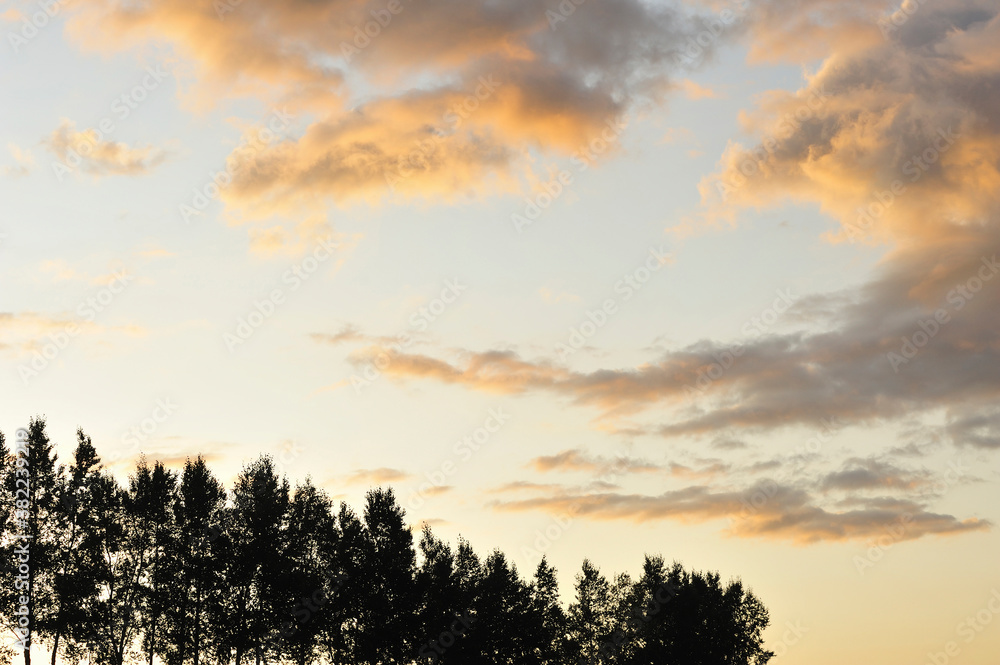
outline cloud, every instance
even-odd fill
[[[93,129],[77,131],[74,121],[64,119],[57,129],[45,140],[45,145],[68,172],[78,168],[84,172],[95,176],[126,175],[132,176],[145,175],[161,164],[167,157],[166,152],[150,146],[132,148],[125,144],[101,140],[100,133]]]
[[[983,449],[994,450],[1000,449],[1000,409],[991,405],[983,405],[980,409],[957,407],[951,411],[951,419],[944,429],[948,436],[959,445],[970,446]]]
[[[488,490],[491,493],[505,493],[531,491],[553,491],[561,489],[562,485],[551,483],[538,483],[526,481],[512,481]]]
[[[825,475],[820,484],[820,488],[826,491],[835,490],[857,491],[862,490],[898,491],[917,490],[928,486],[931,481],[928,473],[922,472],[913,472],[902,469],[889,462],[872,458],[868,459],[851,458],[845,461],[842,469]]]
[[[383,374],[399,378],[414,377],[437,380],[446,383],[460,384],[489,392],[516,393],[540,387],[552,387],[564,382],[571,376],[569,372],[543,362],[536,364],[522,360],[513,351],[494,351],[464,354],[469,358],[466,367],[461,368],[426,355],[399,353],[388,347],[373,346],[348,358],[356,366],[363,366],[383,353],[389,355],[390,361]]]
[[[806,63],[820,59],[831,53],[847,53],[879,43],[883,39],[875,21],[885,5],[867,0],[764,0],[759,2],[749,2],[748,32],[749,60],[753,62],[787,62]]]
[[[685,96],[689,99],[696,100],[710,98],[719,98],[722,96],[711,88],[703,86],[690,79],[683,79],[678,86],[682,91]]]
[[[862,287],[804,295],[777,328],[758,335],[754,329],[730,340],[705,340],[656,354],[632,367],[579,371],[544,358],[526,359],[506,350],[461,351],[452,359],[417,354],[396,356],[387,374],[394,377],[437,381],[481,391],[515,393],[546,392],[594,409],[600,418],[625,417],[656,407],[663,420],[655,431],[666,437],[699,435],[728,439],[733,431],[760,432],[790,426],[821,427],[825,417],[863,426],[905,421],[914,414],[932,412],[954,424],[942,432],[955,443],[993,449],[998,441],[994,405],[1000,394],[1000,349],[995,332],[1000,326],[1000,125],[994,110],[1000,106],[999,11],[993,2],[950,0],[924,7],[885,38],[874,22],[880,17],[868,4],[808,0],[815,13],[789,10],[787,1],[771,0],[752,12],[749,29],[770,38],[802,29],[805,36],[830,20],[829,38],[840,48],[811,74],[801,91],[768,93],[742,117],[747,130],[761,141],[755,146],[729,145],[716,171],[701,183],[705,214],[691,223],[708,227],[721,219],[736,220],[743,210],[796,202],[818,205],[838,227],[825,236],[828,241],[882,243],[885,255]],[[807,44],[793,43],[777,57],[791,59],[793,51]],[[856,38],[849,31],[868,21]]]
[[[64,259],[51,259],[42,261],[39,267],[42,272],[50,274],[53,282],[62,282],[66,281],[77,282],[83,282],[93,285],[106,286],[115,282],[121,278],[122,271],[94,275],[90,274],[85,274],[79,271]]]
[[[697,142],[697,138],[689,128],[683,127],[671,127],[665,132],[660,141],[663,144],[686,143]]]
[[[734,438],[726,437],[719,437],[711,442],[712,447],[724,450],[738,450],[747,448],[746,442]]]
[[[81,322],[68,318],[61,318],[33,312],[0,312],[0,330],[7,341],[15,339],[40,338],[44,335],[64,331],[67,327],[76,324],[81,330],[92,331],[97,330],[97,325],[89,322]]]
[[[41,272],[50,273],[54,282],[67,281],[77,281],[87,279],[79,273],[63,259],[44,260],[40,266]]]
[[[933,8],[925,7],[889,37],[828,59],[798,93],[772,91],[753,111],[743,115],[746,129],[766,139],[750,149],[733,143],[722,157],[719,171],[701,182],[702,198],[719,213],[749,206],[764,207],[788,200],[816,202],[843,227],[830,238],[841,241],[858,237],[909,244],[926,243],[981,223],[997,211],[1000,143],[994,109],[999,100],[994,84],[1000,70],[996,63],[996,39],[1000,26],[995,4],[966,0],[944,0]]]
[[[45,142],[46,147],[50,150],[67,173],[78,168],[86,173],[97,176],[122,175],[135,176],[147,174],[166,159],[167,154],[161,150],[150,146],[138,147],[133,148],[124,143],[102,140],[100,133],[93,129],[77,131],[74,122],[64,119],[60,125]]]
[[[220,17],[213,6],[173,0],[156,0],[126,7],[112,0],[87,0],[73,13],[67,32],[86,48],[107,51],[139,48],[150,42],[170,43],[186,65],[175,70],[185,81],[184,103],[201,110],[229,97],[251,96],[309,118],[304,130],[263,148],[254,157],[254,169],[241,169],[222,196],[228,205],[254,218],[326,204],[419,198],[441,200],[519,191],[528,166],[522,160],[528,149],[569,156],[605,130],[606,125],[649,103],[659,103],[671,87],[671,76],[684,66],[680,48],[705,28],[700,20],[712,14],[699,8],[622,0],[611,6],[590,3],[553,27],[544,5],[532,0],[445,0],[433,3],[402,3],[400,13],[386,13],[384,2],[343,0],[290,4],[273,0],[238,5]],[[730,21],[698,59],[699,63],[744,28]]]
[[[555,293],[550,289],[546,287],[541,287],[538,292],[544,302],[552,304],[557,304],[561,302],[582,302],[582,298],[578,295],[566,292]]]
[[[372,335],[364,332],[358,327],[349,323],[342,326],[340,330],[334,333],[312,333],[308,336],[315,342],[328,346],[351,345],[356,347],[348,356],[348,361],[354,364],[363,365],[374,361],[384,348],[397,348],[419,342],[419,336],[393,335]]]
[[[272,226],[265,229],[252,229],[249,234],[250,238],[250,246],[251,252],[262,255],[267,256],[273,255],[279,253],[285,249],[290,241],[288,234],[284,227],[280,226]]]
[[[1000,279],[986,283],[972,299],[962,299],[959,289],[991,260],[977,253],[1000,243],[981,234],[979,243],[959,237],[889,266],[893,270],[867,287],[868,300],[842,309],[839,330],[766,335],[739,342],[738,354],[723,372],[719,361],[736,343],[702,342],[666,353],[655,360],[630,369],[604,369],[588,372],[577,372],[544,359],[528,361],[511,351],[461,352],[459,364],[422,354],[403,354],[383,349],[393,360],[385,372],[389,377],[433,380],[487,392],[522,393],[544,390],[602,410],[604,416],[635,413],[656,404],[674,408],[675,418],[658,429],[665,436],[708,433],[724,436],[731,427],[767,429],[794,424],[818,426],[832,416],[853,424],[874,423],[887,418],[901,418],[915,409],[962,408],[971,399],[986,399],[1000,392],[1000,377],[986,368],[997,366],[999,350],[990,331],[1000,326]],[[950,315],[947,323],[938,325],[936,335],[909,360],[900,355],[905,344],[939,308]],[[711,371],[714,378],[709,382],[699,381]]]
[[[579,518],[600,521],[627,521],[642,523],[663,520],[697,523],[729,519],[727,534],[737,537],[788,541],[803,545],[831,541],[868,540],[885,534],[889,529],[904,524],[897,540],[913,540],[929,535],[954,535],[990,529],[991,525],[988,521],[973,518],[960,520],[950,515],[930,512],[922,504],[906,501],[887,502],[877,499],[861,501],[858,509],[838,511],[822,507],[804,490],[772,483],[754,484],[741,490],[720,490],[705,486],[691,486],[654,495],[628,494],[612,492],[580,493],[556,493],[532,498],[493,502],[491,506],[500,511],[525,511],[538,510],[557,515],[571,514]]]
[[[551,456],[542,456],[534,458],[528,463],[529,467],[540,472],[563,471],[585,471],[601,474],[647,472],[662,471],[661,467],[644,460],[622,456],[615,459],[589,455],[580,449],[570,449]]]
[[[732,469],[730,465],[717,461],[702,464],[700,467],[694,467],[673,462],[669,464],[668,469],[670,474],[675,477],[696,479],[697,478],[711,478],[726,473]]]
[[[379,485],[406,480],[412,477],[410,474],[398,469],[383,467],[372,469],[360,469],[353,472],[343,480],[344,483],[355,485],[359,484],[374,485]]]
[[[34,165],[34,158],[30,151],[12,143],[8,145],[8,150],[15,162],[14,166],[6,165],[0,168],[0,173],[7,177],[14,178],[25,176],[30,172]]]
[[[152,450],[147,452],[136,454],[130,457],[114,460],[104,465],[108,468],[119,469],[131,469],[135,467],[141,457],[145,457],[148,463],[162,462],[166,468],[181,469],[188,460],[194,459],[199,455],[205,458],[206,462],[219,462],[225,459],[225,455],[218,453],[207,453],[200,451],[194,451],[187,453],[179,452],[175,450],[167,451],[160,451]]]
[[[143,258],[172,258],[177,254],[163,248],[155,247],[149,249],[139,251],[137,255]]]
[[[25,356],[34,353],[52,353],[47,347],[66,344],[69,339],[79,336],[98,337],[112,334],[133,337],[141,337],[147,334],[147,329],[134,324],[118,326],[104,326],[100,324],[67,316],[51,315],[27,311],[24,312],[0,312],[0,349],[16,355]]]
[[[334,334],[314,333],[309,336],[315,341],[330,345],[337,345],[343,343],[349,343],[369,340],[368,336],[363,335],[357,327],[353,325],[347,324],[341,330]]]
[[[100,451],[102,465],[107,468],[125,472],[135,468],[140,459],[144,457],[149,464],[159,461],[169,468],[182,468],[187,460],[194,459],[200,455],[208,462],[222,462],[233,449],[238,448],[238,444],[221,441],[195,441],[183,436],[170,435],[145,440],[139,450],[135,445],[128,445],[124,442],[127,437],[123,437],[123,443],[109,450]],[[140,423],[133,423],[136,427]],[[133,441],[138,441],[132,436]]]

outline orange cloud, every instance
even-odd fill
[[[786,201],[815,202],[842,225],[841,231],[830,236],[833,241],[868,240],[905,244],[934,242],[986,222],[1000,204],[1000,140],[992,110],[999,101],[990,84],[1000,73],[996,58],[1000,24],[995,7],[971,0],[945,0],[933,9],[925,7],[889,37],[829,58],[798,93],[772,92],[753,111],[744,115],[745,128],[761,138],[754,147],[732,143],[720,160],[718,171],[701,182],[701,193],[711,217],[730,217],[743,207],[768,207]]]
[[[355,471],[345,478],[343,482],[347,484],[357,484],[380,485],[405,480],[411,477],[411,475],[401,470],[387,467],[380,467],[373,469],[360,469]]]
[[[711,14],[696,7],[655,5],[637,0],[622,0],[611,7],[595,3],[552,31],[545,8],[533,0],[513,0],[499,4],[485,0],[444,0],[432,3],[399,2],[391,12],[383,0],[329,0],[291,4],[274,0],[235,3],[156,0],[126,7],[113,0],[83,0],[75,5],[67,32],[84,47],[104,51],[138,49],[150,43],[170,45],[180,61],[173,66],[185,104],[202,110],[231,98],[249,96],[303,117],[306,127],[255,154],[252,168],[240,169],[221,197],[243,220],[313,211],[329,204],[421,198],[439,200],[519,191],[530,183],[529,166],[521,161],[529,149],[569,157],[641,104],[659,100],[681,64],[679,47],[704,27],[696,20]],[[685,84],[698,95],[704,88]]]
[[[77,131],[73,122],[68,120],[63,120],[62,124],[52,133],[45,143],[59,161],[53,166],[60,181],[67,174],[77,169],[94,176],[123,175],[137,176],[148,173],[166,159],[166,152],[150,146],[132,148],[123,143],[104,140],[99,132],[93,129]]]
[[[643,460],[623,456],[614,459],[592,456],[579,449],[570,449],[551,456],[543,456],[537,457],[530,461],[528,466],[539,472],[564,471],[585,471],[605,474],[617,473],[651,472],[660,471],[661,467]]]
[[[462,352],[455,361],[417,354],[395,356],[386,374],[399,378],[421,378],[483,391],[520,393],[545,391],[599,409],[602,417],[633,414],[653,406],[664,407],[664,423],[656,431],[665,436],[710,434],[724,437],[734,430],[766,430],[792,425],[818,426],[828,417],[863,425],[903,418],[917,411],[937,411],[951,424],[941,431],[956,444],[990,448],[1000,445],[1000,425],[993,406],[1000,395],[1000,376],[993,370],[1000,362],[1000,278],[1000,131],[995,112],[1000,103],[995,81],[1000,75],[1000,14],[995,4],[972,0],[944,0],[932,9],[926,5],[888,36],[879,35],[876,13],[864,4],[809,0],[816,13],[790,12],[784,0],[761,3],[749,19],[751,30],[794,31],[805,23],[818,28],[828,21],[836,28],[871,19],[865,35],[853,41],[833,28],[830,34],[839,46],[798,92],[772,92],[742,118],[747,129],[760,138],[756,147],[729,146],[716,173],[701,182],[708,219],[735,218],[744,208],[773,206],[792,201],[817,204],[841,226],[828,240],[882,241],[889,246],[873,277],[860,289],[805,296],[787,316],[799,331],[742,336],[727,343],[707,340],[669,351],[633,367],[580,372],[545,359],[527,360],[510,351]],[[733,349],[741,351],[724,369],[718,361]],[[843,4],[846,12],[839,19],[835,10]]]
[[[655,495],[624,494],[611,492],[593,493],[564,493],[519,500],[494,502],[495,509],[503,511],[541,510],[554,515],[572,514],[580,518],[603,521],[630,521],[640,523],[667,519],[687,523],[700,523],[729,518],[728,534],[738,537],[790,541],[802,545],[828,541],[868,540],[882,536],[892,529],[896,540],[913,540],[929,535],[953,535],[990,529],[989,521],[975,519],[959,520],[953,516],[929,512],[920,504],[905,501],[887,502],[876,500],[865,501],[859,509],[836,512],[817,506],[805,491],[764,482],[739,491],[716,491],[704,486],[692,486]]]

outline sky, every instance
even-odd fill
[[[370,487],[392,485],[415,528],[427,521],[442,538],[467,537],[481,554],[500,547],[527,577],[544,553],[557,568],[565,601],[585,556],[607,574],[639,571],[645,552],[744,580],[772,612],[765,642],[788,665],[993,663],[1000,647],[1000,462],[1000,113],[1000,9],[994,0],[737,0],[726,2],[611,0],[142,0],[4,3],[0,55],[0,429],[8,433],[43,414],[63,460],[83,427],[114,474],[124,479],[140,454],[175,467],[201,453],[227,484],[257,455],[270,454],[293,482],[309,476],[334,497],[358,507]]]

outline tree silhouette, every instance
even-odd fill
[[[413,647],[418,637],[418,618],[415,610],[418,606],[415,578],[416,562],[412,533],[406,523],[403,509],[399,506],[391,489],[376,489],[367,493],[364,519],[368,541],[367,555],[362,562],[366,592],[359,601],[366,612],[355,655],[357,662],[369,665],[410,663],[413,658]]]
[[[225,535],[224,576],[227,590],[220,609],[226,620],[219,622],[230,630],[220,637],[226,656],[232,649],[236,665],[242,665],[245,654],[252,654],[255,663],[265,662],[265,657],[280,656],[274,638],[280,632],[279,613],[275,609],[283,606],[281,574],[290,568],[285,559],[287,555],[287,519],[290,500],[288,481],[278,478],[271,458],[261,457],[244,469],[237,479],[231,497],[231,507],[225,511],[224,528]]]
[[[584,559],[568,609],[561,604],[556,571],[544,556],[527,581],[502,551],[494,550],[482,560],[463,537],[452,547],[423,525],[418,544],[392,489],[369,490],[361,518],[344,502],[338,506],[308,478],[293,490],[266,455],[245,466],[228,493],[201,456],[186,461],[180,475],[141,457],[124,487],[102,467],[93,441],[80,430],[70,466],[59,465],[42,417],[29,423],[30,501],[25,499],[14,451],[0,432],[0,461],[3,574],[16,580],[19,534],[31,535],[30,587],[6,585],[0,593],[0,619],[14,631],[18,628],[16,612],[24,593],[34,634],[51,647],[54,659],[120,664],[139,662],[173,665],[229,664],[449,665],[764,665],[774,655],[763,648],[762,633],[769,621],[767,609],[738,579],[724,584],[717,573],[692,571],[647,554],[638,579],[622,573],[610,580],[589,560]],[[0,663],[11,661],[10,649],[0,652]],[[26,511],[18,514],[17,489]]]
[[[154,655],[164,650],[161,628],[167,605],[167,557],[175,534],[176,524],[171,504],[177,488],[177,474],[167,470],[161,462],[155,462],[151,470],[144,457],[140,459],[135,472],[130,478],[131,524],[136,545],[146,552],[146,564],[141,576],[138,600],[140,627],[143,634],[141,647],[144,652],[148,665],[153,665]]]
[[[288,511],[287,556],[285,569],[278,576],[280,587],[287,590],[282,602],[285,609],[278,617],[279,644],[277,650],[298,665],[316,662],[321,652],[321,637],[324,632],[340,629],[329,606],[332,599],[338,592],[342,575],[337,562],[338,533],[332,501],[307,478],[305,483],[297,487]]]
[[[161,655],[168,665],[199,664],[204,654],[219,644],[218,635],[229,633],[225,624],[214,626],[208,619],[222,616],[220,609],[226,589],[223,576],[224,560],[219,541],[219,527],[224,511],[226,494],[222,484],[213,476],[202,457],[185,463],[173,504],[173,510],[177,525],[175,537],[169,542],[164,573],[169,591],[165,600],[164,625],[166,638]]]
[[[530,591],[530,607],[533,631],[527,635],[529,641],[527,662],[539,665],[558,665],[565,662],[569,646],[566,632],[567,618],[559,600],[558,584],[555,570],[544,556],[536,568]]]
[[[17,521],[15,513],[9,513],[2,539],[5,559],[15,562],[15,550],[27,544],[30,550],[26,579],[12,576],[5,585],[4,622],[15,630],[18,626],[18,618],[14,613],[20,597],[27,596],[27,624],[30,629],[24,654],[25,665],[30,665],[30,647],[35,638],[51,639],[58,629],[58,600],[56,588],[60,561],[59,539],[63,531],[65,506],[60,503],[60,471],[56,468],[57,457],[46,431],[45,417],[37,417],[29,421],[27,466],[16,466],[11,458],[5,466],[4,489],[11,496],[17,496],[20,480],[28,479],[26,517]],[[15,535],[24,535],[26,540],[15,540]],[[8,449],[7,458],[13,454]]]
[[[581,571],[576,578],[576,600],[569,606],[568,613],[569,653],[573,662],[594,664],[613,662],[609,660],[610,652],[606,645],[612,641],[612,624],[614,615],[610,584],[606,578],[589,559],[584,559]]]

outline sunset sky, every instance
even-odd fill
[[[0,53],[0,427],[7,435],[42,413],[65,460],[81,426],[122,479],[141,452],[174,466],[201,452],[227,485],[246,462],[266,452],[293,481],[307,477],[356,507],[371,486],[392,484],[414,525],[427,520],[444,539],[466,536],[481,554],[499,546],[529,576],[543,550],[558,569],[565,600],[584,556],[608,574],[639,571],[644,552],[744,579],[772,612],[766,643],[786,665],[995,665],[1000,643],[1000,7],[994,0],[736,0],[725,2],[633,0],[88,0],[47,2],[5,2]]]

